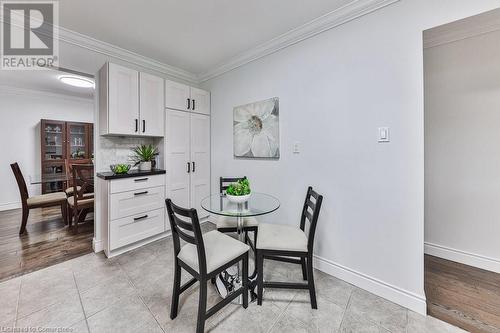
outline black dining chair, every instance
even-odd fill
[[[308,187],[306,196],[301,216],[299,228],[291,226],[272,224],[260,224],[256,247],[257,249],[257,289],[258,305],[262,305],[263,288],[305,289],[309,290],[311,305],[312,309],[317,309],[316,297],[313,273],[313,252],[315,231],[322,203],[323,196],[314,191],[312,187]],[[263,265],[264,259],[279,261],[297,264],[301,265],[303,278],[308,282],[304,283],[275,282],[263,281]],[[308,232],[306,230],[306,223],[308,220],[310,224]]]
[[[243,220],[243,230],[245,234],[245,243],[249,244],[254,252],[255,250],[255,244],[257,240],[258,228],[258,220],[254,217],[244,217]],[[237,232],[237,220],[235,217],[221,216],[217,216],[216,225],[217,230],[224,233],[228,233]],[[234,183],[247,178],[245,177],[233,178],[228,178],[220,177],[220,194],[223,195],[225,194],[227,189],[231,183]],[[254,238],[253,243],[250,239],[247,232],[254,232]]]
[[[173,320],[177,315],[180,294],[199,280],[199,301],[196,333],[204,332],[205,321],[237,297],[242,295],[244,309],[248,307],[248,256],[249,246],[215,230],[202,234],[196,209],[190,209],[182,208],[172,203],[171,199],[166,199],[167,211],[171,227],[175,258],[174,263],[174,279],[170,317]],[[242,261],[241,287],[230,294],[207,311],[207,282],[224,270]],[[181,267],[194,277],[181,286]],[[180,239],[188,243],[181,247]]]

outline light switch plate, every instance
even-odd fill
[[[390,132],[388,127],[379,127],[378,130],[378,141],[379,143],[386,142],[390,142]]]

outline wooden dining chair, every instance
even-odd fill
[[[20,230],[19,234],[23,234],[26,230],[26,227],[30,209],[59,206],[60,206],[63,219],[66,224],[67,219],[66,200],[66,194],[63,192],[58,192],[39,195],[31,197],[29,195],[25,180],[17,162],[10,165],[15,177],[20,192],[22,207],[22,217]]]
[[[248,307],[248,256],[249,246],[215,230],[202,234],[196,209],[187,209],[174,205],[170,199],[166,199],[166,206],[171,228],[174,247],[174,279],[170,317],[174,320],[178,314],[179,295],[199,280],[200,288],[196,333],[204,332],[205,321],[237,297],[242,295],[244,308]],[[224,270],[242,261],[242,286],[230,294],[207,311],[207,282]],[[181,286],[181,268],[185,269],[193,278]],[[180,239],[188,243],[181,247]]]
[[[65,164],[65,170],[67,182],[66,183],[66,187],[64,191],[66,194],[67,198],[73,196],[74,192],[74,188],[72,172],[72,165],[75,164],[88,164],[88,161],[84,160],[80,161],[76,160],[70,163],[70,159],[66,159],[64,160]],[[72,219],[73,215],[72,209],[71,208],[69,204],[67,204],[67,216],[70,218],[67,220]],[[77,186],[77,190],[80,189],[80,186]]]
[[[313,252],[316,227],[322,203],[323,196],[314,191],[312,187],[308,187],[306,196],[301,216],[299,228],[291,226],[274,224],[259,224],[259,233],[256,246],[257,250],[257,271],[258,305],[262,305],[263,288],[305,289],[309,290],[311,305],[312,309],[317,309],[317,305],[313,272]],[[303,278],[307,283],[296,283],[263,281],[263,265],[264,259],[279,261],[297,264],[301,265]],[[310,223],[308,231],[306,229],[306,221]]]
[[[74,164],[72,167],[72,173],[73,191],[74,195],[67,198],[68,204],[73,214],[73,218],[69,224],[70,228],[74,222],[74,226],[75,232],[78,233],[78,226],[79,222],[83,222],[87,213],[94,210],[94,182],[93,178],[94,172],[94,166],[90,164]]]
[[[255,250],[255,244],[257,240],[258,227],[259,221],[254,217],[244,217],[243,220],[243,230],[245,233],[245,243],[249,244],[254,252]],[[237,218],[233,217],[223,216],[217,216],[216,225],[217,230],[224,233],[237,232]],[[226,178],[220,177],[220,194],[223,195],[225,194],[227,189],[231,183],[234,183],[247,178],[246,176],[238,178]],[[254,238],[253,243],[250,239],[247,232],[254,232]]]

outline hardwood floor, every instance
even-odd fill
[[[425,286],[428,314],[432,316],[472,332],[500,332],[500,274],[495,273],[431,256],[425,254]]]
[[[21,209],[0,212],[0,282],[33,271],[65,261],[92,252],[93,227],[92,214],[87,217],[87,222],[79,226],[79,233],[75,235],[63,222],[59,208],[31,209],[28,221],[26,233],[22,237],[18,234],[21,221]]]

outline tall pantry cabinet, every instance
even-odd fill
[[[196,209],[200,218],[208,216],[207,212],[201,208],[200,204],[202,199],[210,194],[210,93],[206,91],[175,82],[166,80],[165,87],[166,124],[165,129],[165,162],[167,173],[166,196],[176,204],[183,207],[191,207]]]

